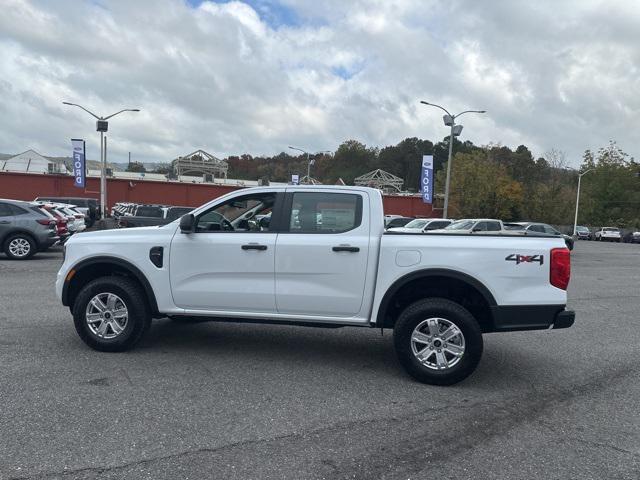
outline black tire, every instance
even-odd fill
[[[116,352],[129,350],[139,342],[150,325],[151,321],[151,315],[147,300],[143,291],[137,282],[125,277],[108,276],[96,279],[88,283],[80,292],[76,298],[73,307],[74,325],[79,336],[88,346],[96,350],[107,352]],[[128,317],[123,331],[114,338],[108,339],[100,337],[90,329],[86,319],[86,312],[89,302],[97,295],[102,293],[111,293],[118,296],[128,311]]]
[[[471,375],[476,368],[481,358],[483,349],[483,339],[480,327],[471,313],[459,304],[443,298],[430,298],[413,303],[401,313],[394,327],[394,345],[399,361],[408,374],[420,382],[435,385],[451,385],[459,382]],[[437,370],[424,365],[417,358],[412,349],[412,336],[415,328],[421,323],[429,318],[440,318],[452,323],[461,331],[464,338],[465,348],[461,358],[451,367],[441,370]]]
[[[8,236],[4,243],[3,250],[8,258],[16,260],[25,260],[31,258],[38,250],[36,243],[30,235],[25,233],[16,233]],[[19,242],[22,246],[21,251],[25,251],[27,249],[26,253],[22,255],[15,253],[15,247],[13,246],[13,242]]]

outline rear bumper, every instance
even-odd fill
[[[571,327],[575,320],[575,312],[565,309],[565,305],[526,305],[524,306],[496,306],[492,308],[494,331],[498,332],[511,331],[536,330],[552,328],[557,329]]]

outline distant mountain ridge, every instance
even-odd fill
[[[64,163],[71,171],[72,162],[72,158],[67,156],[63,157],[57,157],[44,155],[42,156],[54,163]],[[129,162],[107,162],[107,167],[112,169],[114,171],[126,171]],[[170,162],[143,162],[144,167],[148,171],[154,170],[162,166],[166,166],[170,164]],[[94,170],[100,169],[100,161],[96,160],[87,159],[86,162],[89,169]],[[6,160],[16,155],[14,154],[0,153],[0,161]]]

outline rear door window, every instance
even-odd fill
[[[332,234],[343,233],[355,229],[361,224],[362,216],[362,197],[357,194],[314,192],[297,192],[292,195],[291,209],[289,215],[288,228],[291,233],[319,233]]]
[[[425,230],[432,230],[445,228],[446,226],[450,225],[451,222],[445,221],[434,221],[430,223],[429,223]]]
[[[6,217],[13,216],[12,210],[10,209],[9,205],[4,203],[0,203],[0,217]]]
[[[27,214],[29,212],[28,211],[18,206],[11,204],[8,205],[14,216],[18,216]]]

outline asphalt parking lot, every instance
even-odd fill
[[[285,326],[213,323],[181,324],[158,319],[138,349],[121,355],[92,352],[77,338],[68,310],[58,303],[52,286],[62,255],[55,250],[25,262],[0,260],[0,478],[169,478],[279,479],[334,478],[390,479],[461,478],[639,478],[640,468],[640,245],[576,242],[569,304],[578,314],[573,329],[485,335],[485,354],[477,372],[461,384],[447,388],[421,385],[407,377],[395,359],[390,332],[351,328],[332,330]]]

